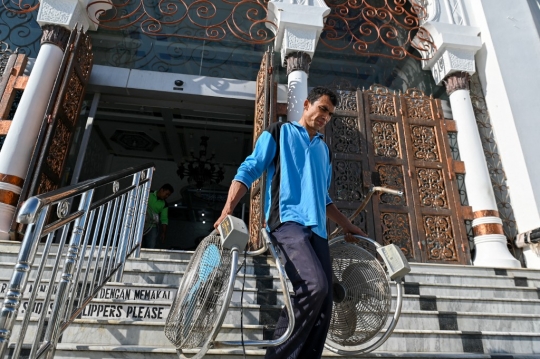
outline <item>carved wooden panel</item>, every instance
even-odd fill
[[[256,81],[256,93],[254,123],[253,146],[262,132],[267,128],[269,124],[276,121],[276,87],[273,77],[273,56],[271,51],[267,51],[263,57]],[[260,233],[262,227],[265,223],[264,216],[265,191],[266,183],[264,174],[260,179],[256,180],[252,185],[250,195],[250,210],[249,227],[250,239],[249,244],[250,250],[255,250],[260,248],[262,244],[262,239]]]
[[[395,196],[388,194],[377,194],[373,196],[371,207],[374,213],[374,237],[382,244],[395,243],[410,261],[422,261],[422,256],[415,239],[418,235],[413,214],[410,209],[411,198],[413,194],[409,175],[408,155],[404,139],[401,117],[399,96],[386,88],[378,85],[374,85],[363,93],[363,100],[367,109],[364,114],[367,129],[369,170],[375,172],[383,186],[404,191],[404,197]]]
[[[411,89],[402,94],[397,94],[382,86],[374,85],[369,89],[357,95],[361,100],[356,107],[350,105],[350,96],[345,97],[348,108],[364,108],[358,114],[359,134],[365,141],[366,148],[357,161],[363,165],[353,166],[345,161],[335,161],[334,166],[334,198],[351,203],[359,197],[350,190],[358,180],[361,171],[366,174],[374,171],[382,186],[398,189],[404,192],[403,197],[386,194],[377,194],[373,197],[371,207],[373,225],[367,221],[368,234],[383,244],[395,243],[409,260],[421,262],[469,263],[468,244],[464,230],[463,212],[460,204],[446,128],[443,123],[442,111],[439,103],[415,89]],[[343,139],[336,143],[348,145]]]
[[[451,153],[443,117],[437,101],[426,96],[421,91],[414,89],[408,89],[400,98],[404,136],[407,149],[408,164],[411,176],[410,180],[413,193],[411,207],[414,211],[415,225],[418,229],[417,241],[422,255],[422,262],[460,263],[465,264],[469,263],[470,259],[467,239],[456,180],[452,164]]]
[[[337,90],[338,100],[334,116],[324,129],[325,140],[331,152],[332,158],[332,184],[330,190],[330,195],[334,203],[343,214],[348,217],[358,208],[366,193],[368,184],[365,180],[364,172],[367,167],[365,126],[362,120],[363,105],[361,101],[361,92],[354,90]],[[370,211],[365,211],[357,216],[352,222],[367,232],[372,231],[372,216]],[[328,228],[330,234],[335,228],[335,224],[329,221]]]

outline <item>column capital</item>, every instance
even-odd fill
[[[64,51],[70,36],[70,31],[64,27],[57,25],[42,25],[42,32],[41,45],[48,43],[52,44],[57,46]]]
[[[278,25],[272,29],[276,35],[274,45],[276,50],[280,51],[283,66],[285,66],[285,59],[289,53],[301,51],[313,57],[320,35],[324,26],[324,17],[328,15],[331,10],[323,0],[270,0],[268,4],[268,12],[267,19],[272,23]]]
[[[98,27],[98,22],[94,14],[111,9],[112,5],[105,1],[85,0],[41,0],[37,18],[38,23],[42,28],[46,25],[57,25],[62,26],[70,31],[77,26],[82,26],[84,31],[91,30],[95,31]],[[87,9],[90,2],[95,2],[91,7]]]
[[[434,44],[433,51],[427,54],[421,54],[425,57],[422,61],[423,70],[431,70],[433,76],[436,84],[440,85],[446,77],[455,72],[466,72],[471,75],[475,73],[475,55],[482,45],[482,41],[478,35],[480,30],[475,27],[443,23],[428,21],[422,25],[430,34]]]
[[[465,72],[455,72],[445,77],[443,81],[444,85],[445,85],[448,96],[450,96],[454,92],[458,90],[469,90],[470,77],[469,73]]]
[[[307,75],[309,72],[309,67],[311,63],[311,58],[308,54],[304,52],[299,51],[297,52],[292,52],[285,56],[285,64],[287,68],[287,77],[291,72],[299,70],[304,71]]]

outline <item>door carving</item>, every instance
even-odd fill
[[[409,261],[469,264],[470,256],[464,222],[464,211],[461,206],[454,168],[458,167],[452,160],[446,127],[439,100],[433,99],[413,88],[398,94],[382,86],[374,85],[367,90],[338,91],[339,103],[334,117],[326,127],[326,140],[333,155],[333,182],[330,193],[336,205],[348,217],[358,206],[372,183],[372,178],[377,178],[381,185],[404,191],[403,197],[386,194],[374,194],[370,206],[355,223],[382,244],[394,243],[399,246]]]
[[[258,138],[270,123],[276,122],[276,85],[274,81],[273,70],[273,51],[270,49],[265,52],[257,77],[256,84],[255,115],[254,120],[253,147]],[[250,209],[249,228],[250,240],[249,244],[250,250],[255,250],[261,248],[263,242],[260,233],[261,229],[265,222],[264,217],[264,190],[266,185],[265,176],[263,175],[252,184],[250,195]]]

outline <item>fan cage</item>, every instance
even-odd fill
[[[178,290],[165,324],[165,335],[177,349],[188,349],[200,347],[211,334],[219,315],[223,302],[227,284],[230,276],[232,255],[230,251],[223,250],[219,235],[210,235],[199,244],[186,269],[180,286]]]
[[[371,248],[364,248],[360,245],[349,243],[343,240],[330,244],[330,253],[332,260],[332,267],[334,275],[334,297],[332,317],[328,334],[328,339],[344,347],[359,346],[371,341],[385,326],[390,313],[392,299],[389,281],[385,269],[372,253]]]

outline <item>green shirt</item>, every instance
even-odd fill
[[[157,196],[157,191],[153,192],[151,192],[148,199],[148,209],[155,213],[156,213],[160,215],[160,220],[161,224],[169,225],[168,224],[168,209],[164,200],[159,199]]]

